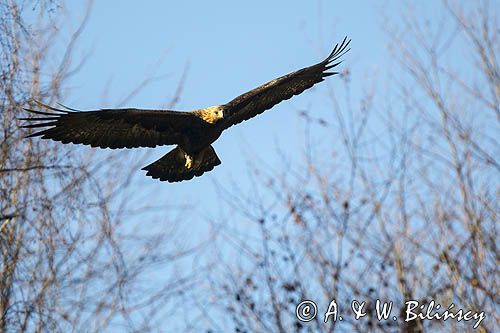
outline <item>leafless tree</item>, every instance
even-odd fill
[[[477,332],[494,332],[499,330],[498,249],[499,176],[500,90],[500,31],[496,3],[485,1],[463,4],[445,1],[434,16],[441,19],[430,22],[426,19],[424,3],[406,5],[398,17],[385,19],[394,63],[400,66],[388,72],[387,83],[368,79],[364,92],[351,92],[351,82],[361,78],[352,76],[347,69],[343,74],[344,92],[330,92],[331,112],[328,118],[320,119],[307,112],[302,113],[305,128],[304,163],[290,168],[285,153],[278,151],[284,162],[282,168],[267,164],[256,156],[250,157],[252,185],[250,193],[235,184],[232,188],[221,187],[219,195],[226,201],[226,214],[212,221],[214,233],[218,238],[213,247],[214,264],[208,286],[212,296],[200,315],[213,331],[260,332],[471,332],[476,321],[438,320],[416,320],[405,322],[405,301],[415,300],[426,306],[433,300],[441,305],[440,314],[453,303],[452,313],[462,309],[485,314]],[[295,314],[297,304],[305,299],[317,301],[318,316],[310,322],[298,321]],[[374,305],[377,299],[394,302],[389,320],[377,320]],[[331,299],[336,299],[342,320],[322,322]],[[356,321],[350,308],[352,300],[366,301],[366,316]]]
[[[69,92],[63,88],[67,79],[78,72],[85,59],[77,59],[74,52],[91,11],[91,2],[80,25],[75,31],[62,54],[55,47],[60,42],[63,3],[58,1],[18,1],[0,0],[0,216],[0,332],[99,332],[118,326],[123,331],[149,331],[157,328],[164,310],[171,304],[172,296],[190,284],[192,280],[189,275],[170,269],[163,270],[161,283],[155,284],[151,275],[158,274],[156,269],[167,264],[171,267],[195,249],[179,246],[174,250],[165,244],[172,244],[178,231],[174,225],[161,220],[150,208],[149,203],[138,205],[131,200],[131,192],[136,199],[140,194],[134,186],[131,170],[137,172],[139,155],[124,152],[119,156],[88,150],[80,150],[44,140],[25,140],[26,132],[19,129],[20,122],[17,118],[27,116],[21,108],[32,105],[32,98],[48,103],[64,100]],[[36,16],[35,24],[25,24],[26,11]],[[139,220],[144,213],[149,217]],[[58,58],[58,66],[52,67]]]

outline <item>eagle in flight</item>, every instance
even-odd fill
[[[327,77],[339,73],[330,70],[340,64],[339,58],[349,51],[350,40],[345,39],[336,46],[327,58],[316,64],[275,79],[237,97],[226,104],[208,107],[188,112],[165,110],[150,110],[130,108],[118,109],[106,109],[91,111],[80,111],[63,106],[59,109],[37,102],[40,108],[52,111],[47,112],[25,108],[28,112],[43,116],[32,118],[20,118],[30,123],[20,127],[27,128],[45,128],[27,136],[58,141],[65,143],[83,144],[95,147],[116,149],[121,148],[154,147],[161,145],[178,145],[158,160],[143,168],[150,177],[163,181],[176,182],[191,179],[211,170],[221,163],[211,144],[216,141],[224,130],[234,125],[258,115],[279,103],[301,93]]]

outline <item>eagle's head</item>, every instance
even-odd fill
[[[226,117],[227,117],[227,112],[225,108],[221,105],[215,105],[217,106],[212,106],[201,109],[195,111],[196,114],[204,120],[212,124],[213,124],[222,119]]]

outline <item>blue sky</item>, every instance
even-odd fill
[[[81,37],[76,56],[88,56],[84,66],[65,84],[70,93],[61,103],[79,109],[94,109],[114,107],[146,77],[162,78],[150,84],[122,107],[155,108],[164,107],[171,99],[186,68],[187,72],[180,100],[174,109],[191,110],[206,106],[226,103],[238,95],[279,76],[316,63],[328,55],[332,48],[346,36],[352,39],[351,50],[345,57],[341,68],[349,68],[351,75],[351,89],[354,101],[372,81],[391,72],[393,66],[388,56],[385,33],[381,28],[382,23],[381,8],[387,6],[386,14],[397,14],[398,1],[375,2],[369,1],[238,1],[143,1],[100,1],[96,0],[88,23]],[[186,238],[178,237],[179,245],[191,241],[187,237],[197,236],[203,240],[207,227],[204,215],[216,216],[221,206],[214,184],[228,185],[234,179],[242,189],[250,191],[252,180],[248,175],[248,152],[278,169],[285,167],[276,152],[278,146],[294,165],[301,162],[303,142],[301,119],[296,113],[306,109],[314,116],[329,118],[331,111],[327,96],[329,90],[342,90],[340,77],[330,77],[328,80],[251,120],[229,129],[213,144],[222,163],[212,171],[190,181],[173,184],[150,179],[138,168],[135,173],[142,190],[158,203],[172,205],[196,202],[197,209],[189,212],[183,224],[187,231]],[[84,1],[68,1],[66,24],[61,27],[63,34],[62,45],[67,42],[83,16]],[[147,165],[169,151],[173,147],[156,147],[142,165]],[[117,150],[104,150],[102,154],[123,154]],[[159,222],[169,223],[169,215]],[[83,152],[92,149],[88,147],[79,147]],[[54,54],[54,66],[60,55]],[[138,201],[146,197],[137,195]],[[432,15],[432,8],[425,11]],[[432,7],[435,3],[424,6]]]
[[[189,110],[223,103],[274,78],[321,61],[344,36],[351,38],[351,49],[340,68],[348,68],[351,73],[350,87],[353,101],[358,101],[363,92],[375,80],[379,80],[377,98],[383,100],[387,74],[398,78],[393,59],[389,59],[386,34],[383,30],[383,13],[390,16],[393,23],[399,21],[398,1],[268,1],[167,1],[95,0],[89,20],[78,45],[76,59],[88,55],[84,66],[64,84],[69,93],[61,102],[76,109],[94,109],[115,107],[147,77],[159,78],[121,107],[152,108],[165,107],[175,93],[179,82],[186,70],[186,78],[180,100],[174,109]],[[150,179],[138,167],[135,174],[141,193],[131,193],[133,201],[152,200],[156,204],[173,206],[192,203],[196,210],[173,210],[167,214],[153,216],[160,226],[181,222],[184,230],[170,247],[181,246],[205,238],[208,225],[204,218],[208,215],[217,218],[220,210],[228,210],[218,196],[215,184],[229,186],[235,180],[243,192],[251,193],[253,181],[249,174],[248,159],[252,156],[279,170],[288,167],[275,150],[279,147],[293,166],[303,161],[303,127],[298,112],[305,109],[316,117],[333,119],[328,92],[342,92],[342,79],[331,76],[328,80],[251,120],[229,129],[213,144],[222,163],[212,171],[190,181],[173,184]],[[72,33],[78,26],[85,8],[84,1],[67,1],[66,17],[63,21],[60,53],[55,52],[53,62],[56,66]],[[416,3],[424,9],[417,14],[436,20],[436,2]],[[156,147],[142,165],[147,165],[174,147]],[[120,150],[102,150],[99,154],[128,155]],[[235,223],[234,229],[245,229],[245,223]],[[75,147],[83,152],[90,151],[90,147]],[[164,272],[160,270],[157,274],[160,280]],[[241,234],[249,238],[249,232]],[[377,135],[376,125],[372,130]],[[463,57],[457,57],[458,64]]]

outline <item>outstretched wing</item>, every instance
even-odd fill
[[[349,40],[345,37],[341,44],[337,44],[331,53],[326,59],[319,63],[278,78],[260,86],[244,94],[237,97],[225,105],[226,110],[228,115],[222,121],[221,125],[224,129],[249,119],[271,108],[275,105],[281,102],[301,93],[315,84],[323,81],[325,77],[339,73],[337,72],[328,72],[328,70],[334,68],[342,62],[335,62],[348,51]]]
[[[70,108],[62,109],[55,108],[36,102],[42,107],[50,110],[52,112],[43,112],[38,110],[24,109],[31,113],[43,116],[35,118],[21,118],[21,120],[29,121],[29,124],[21,127],[26,128],[46,128],[38,132],[29,135],[26,137],[35,137],[39,136],[43,139],[51,139],[65,143],[84,144],[104,148],[113,148],[154,147],[158,145],[170,145],[179,143],[183,136],[199,133],[208,123],[188,112],[183,112],[163,110],[118,109],[105,109],[97,111],[78,111]]]

